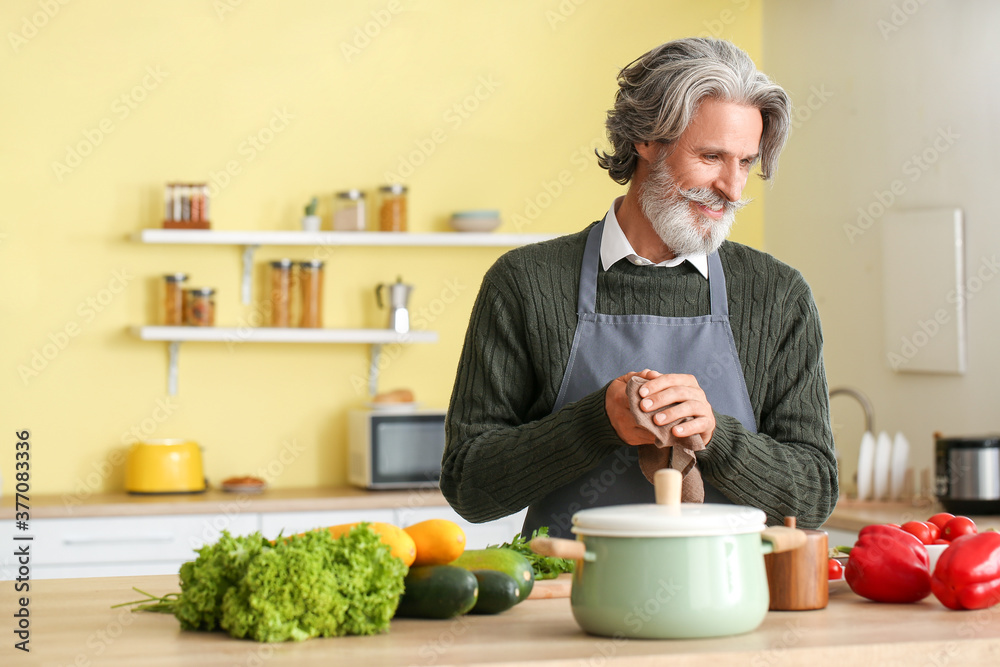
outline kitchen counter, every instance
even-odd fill
[[[867,525],[881,523],[892,523],[901,524],[912,520],[923,521],[937,513],[945,511],[939,504],[935,503],[916,506],[908,503],[894,502],[865,502],[849,499],[840,499],[833,513],[826,523],[824,527],[856,532]],[[1000,516],[978,516],[971,516],[980,531],[992,528],[1000,531]]]
[[[262,644],[233,639],[221,633],[182,632],[173,616],[110,608],[115,604],[139,598],[131,586],[160,595],[178,590],[176,575],[75,580],[31,581],[29,655],[12,648],[13,595],[5,595],[0,613],[4,627],[3,664],[127,667],[193,665],[204,667],[243,665],[364,665],[368,667],[408,665],[527,665],[554,667],[594,665],[673,665],[826,665],[837,664],[888,665],[1000,664],[1000,623],[996,623],[996,611],[958,612],[947,610],[932,597],[913,605],[887,605],[868,602],[853,594],[843,583],[834,583],[827,609],[807,612],[770,612],[758,630],[739,636],[698,640],[626,640],[584,635],[573,619],[568,598],[529,600],[498,616],[467,616],[443,621],[401,619],[393,621],[390,632],[379,636],[315,639],[300,643]]]
[[[351,486],[285,489],[267,490],[259,494],[228,493],[214,488],[198,494],[136,495],[123,492],[89,494],[86,498],[76,494],[30,496],[31,515],[33,519],[126,516],[140,516],[227,513],[236,505],[241,512],[252,513],[443,507],[449,505],[438,489],[419,489],[371,491]],[[859,501],[842,497],[826,524],[826,528],[855,532],[867,525],[875,523],[902,523],[912,520],[923,520],[944,509],[936,503],[917,506],[908,503]],[[14,519],[14,495],[0,497],[0,520]],[[972,516],[980,530],[992,528],[1000,531],[1000,516]]]
[[[95,517],[227,513],[235,505],[243,512],[286,512],[448,506],[439,489],[412,489],[393,491],[370,491],[350,486],[319,488],[269,489],[257,494],[233,493],[210,489],[203,493],[183,494],[134,495],[124,492],[92,494],[30,495],[30,511],[32,519]],[[0,501],[0,520],[14,519],[14,495],[4,495]]]

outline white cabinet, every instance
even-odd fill
[[[177,572],[181,564],[196,557],[195,549],[217,540],[223,528],[238,536],[258,531],[258,515],[166,515],[168,516],[49,519],[35,519],[30,523],[33,540],[15,543],[21,545],[29,545],[31,577],[37,579],[72,577],[141,575]],[[2,579],[15,578],[18,564],[12,550],[4,556]],[[4,544],[15,544],[14,540],[8,539]]]
[[[332,526],[362,521],[390,523],[394,523],[395,519],[394,509],[384,509],[370,510],[360,509],[358,510],[323,511],[283,512],[267,513],[261,514],[261,532],[267,539],[273,539],[281,533],[286,536],[311,530],[316,528]]]
[[[499,520],[479,524],[469,523],[448,506],[424,506],[426,507],[367,510],[265,513],[261,515],[261,531],[266,538],[273,539],[282,531],[287,535],[322,527],[362,521],[389,523],[404,528],[418,522],[433,518],[449,519],[459,525],[466,535],[468,549],[478,549],[510,541],[512,537],[520,531],[526,511]]]
[[[13,521],[0,522],[0,539],[4,545],[13,545],[0,556],[0,582],[17,578],[19,564],[13,549],[28,545],[31,579],[176,574],[183,563],[196,557],[195,550],[207,543],[214,543],[224,529],[235,535],[246,535],[259,530],[269,540],[281,534],[289,535],[321,527],[363,521],[390,523],[404,528],[425,519],[440,518],[452,520],[464,529],[467,539],[467,549],[478,549],[510,541],[520,530],[525,512],[482,524],[473,524],[463,519],[448,506],[423,506],[412,508],[392,508],[319,511],[209,514],[33,519],[29,533],[17,533],[18,537],[33,536],[32,540],[14,541]]]
[[[520,532],[527,509],[513,515],[489,522],[476,524],[467,521],[460,516],[451,508],[447,506],[432,506],[434,507],[402,508],[396,510],[396,517],[397,525],[404,528],[415,523],[433,518],[448,519],[461,526],[466,535],[466,549],[482,549],[489,545],[497,545],[510,542],[514,535]]]

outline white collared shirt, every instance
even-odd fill
[[[600,248],[602,265],[606,272],[614,263],[624,258],[635,265],[647,266],[668,267],[678,266],[685,261],[690,262],[706,280],[708,276],[707,254],[699,253],[678,256],[672,259],[656,263],[637,254],[618,223],[615,210],[624,197],[618,197],[613,202],[605,218]]]

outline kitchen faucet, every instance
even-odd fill
[[[845,394],[850,396],[857,400],[862,407],[865,413],[865,427],[866,431],[874,434],[874,412],[871,402],[865,394],[859,390],[852,387],[845,386],[834,388],[829,390],[829,395],[831,399],[835,396],[841,394]]]

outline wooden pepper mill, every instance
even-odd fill
[[[822,609],[827,606],[829,595],[828,572],[828,537],[825,532],[816,530],[802,530],[806,535],[806,541],[803,546],[786,552],[764,555],[770,598],[769,610],[789,611]],[[792,528],[796,527],[796,517],[785,517],[784,525]]]

